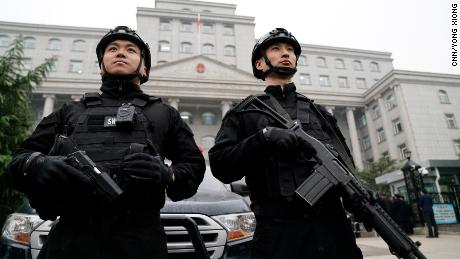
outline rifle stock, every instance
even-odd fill
[[[284,128],[293,130],[301,141],[307,142],[316,150],[316,154],[313,156],[318,163],[313,172],[296,190],[296,194],[312,206],[330,189],[334,186],[338,186],[342,188],[346,196],[351,199],[357,197],[363,214],[368,216],[363,220],[376,231],[388,245],[391,252],[399,258],[410,258],[427,259],[419,249],[420,242],[414,243],[410,238],[391,218],[384,210],[369,194],[362,184],[354,176],[348,168],[321,142],[304,132],[299,123],[285,118],[255,96],[251,96],[242,101],[239,112],[244,113],[256,112],[266,115],[273,119]]]

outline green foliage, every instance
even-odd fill
[[[380,193],[389,193],[389,185],[377,185],[375,182],[375,178],[384,174],[395,170],[397,161],[393,159],[386,157],[382,157],[377,161],[370,163],[366,169],[358,171],[356,175],[365,185],[371,189]]]
[[[22,201],[22,195],[6,187],[5,181],[3,175],[7,165],[10,161],[13,153],[22,142],[28,137],[33,120],[33,113],[30,105],[32,90],[43,81],[55,62],[54,58],[48,59],[42,64],[31,70],[26,70],[24,66],[24,51],[23,38],[19,37],[12,43],[10,47],[0,58],[0,224],[2,224],[6,215],[12,212]]]

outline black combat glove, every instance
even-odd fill
[[[368,223],[372,216],[369,212],[365,207],[360,196],[355,194],[350,197],[344,197],[343,200],[344,206],[346,210],[353,214],[354,221],[359,222],[363,224],[367,231],[372,231],[372,226]],[[373,204],[377,203],[378,197],[378,193],[366,188],[367,193],[368,191],[369,199],[370,203]]]
[[[53,156],[39,155],[34,157],[32,161],[28,161],[25,173],[27,178],[29,179],[33,188],[43,191],[48,191],[58,189],[66,189],[71,186],[78,188],[81,186],[91,185],[91,179],[82,172],[69,165],[65,162],[66,156]]]
[[[279,155],[285,155],[290,154],[296,150],[298,146],[298,142],[296,134],[293,130],[285,129],[274,127],[266,127],[267,130],[264,134],[265,139],[270,147]]]
[[[128,180],[129,183],[141,183],[153,184],[157,185],[161,187],[166,187],[170,182],[172,178],[172,170],[166,165],[162,161],[159,156],[153,156],[149,154],[145,153],[132,153],[134,154],[129,154],[124,157],[120,172],[121,172],[123,178]]]

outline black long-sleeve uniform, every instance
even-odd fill
[[[107,207],[98,208],[77,191],[69,190],[71,199],[65,205],[69,210],[51,212],[61,216],[60,221],[50,234],[47,251],[44,258],[165,258],[167,252],[165,234],[159,218],[159,210],[165,203],[165,190],[146,185],[138,188],[143,190],[125,191],[119,202]],[[147,118],[156,121],[150,121],[153,141],[159,155],[172,161],[171,167],[176,180],[168,185],[166,191],[169,197],[174,201],[185,199],[194,195],[203,178],[205,169],[204,159],[193,138],[193,134],[174,108],[160,102],[156,102],[144,111]],[[36,206],[38,211],[53,208],[66,201],[66,195],[51,192],[46,194],[38,193],[24,174],[25,162],[33,152],[40,152],[46,155],[52,148],[56,135],[72,131],[81,115],[87,108],[83,102],[65,103],[61,108],[43,119],[32,134],[18,149],[5,174],[8,184],[13,188],[25,193],[30,199],[32,206]],[[138,85],[111,81],[102,83],[100,99],[104,102],[112,102],[127,103],[138,97],[146,98]],[[126,133],[123,142],[131,136]],[[44,216],[49,213],[44,211]]]
[[[262,129],[268,126],[277,126],[267,116],[256,113],[240,113],[238,104],[234,109],[230,110],[223,120],[221,128],[217,135],[215,145],[209,152],[211,169],[215,177],[225,183],[229,183],[245,177],[250,193],[251,207],[257,217],[257,225],[251,252],[253,258],[310,258],[362,258],[361,252],[356,245],[350,223],[341,204],[338,190],[331,190],[313,207],[295,197],[294,190],[310,175],[314,162],[295,156],[284,156],[271,149],[262,133]],[[322,128],[320,120],[310,105],[312,105],[309,99],[296,93],[296,87],[292,83],[284,86],[284,91],[278,86],[268,86],[264,92],[275,97],[292,119],[300,120],[303,130],[324,143],[331,144],[331,138]],[[331,122],[335,130],[342,136],[334,118],[323,107],[317,106],[323,114]],[[266,96],[260,96],[266,103],[274,108]]]

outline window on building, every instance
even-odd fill
[[[297,60],[298,65],[305,66],[307,65],[307,57],[303,55],[300,55],[298,61]]]
[[[371,144],[369,136],[364,136],[361,140],[361,147],[363,151],[365,151],[371,148]]]
[[[454,150],[455,148],[456,155],[460,155],[460,142],[454,140]]]
[[[25,37],[24,40],[24,48],[27,49],[35,49],[36,47],[36,39],[33,37]]]
[[[357,88],[361,89],[365,89],[367,88],[366,79],[364,78],[356,78],[356,84]]]
[[[404,143],[400,145],[398,145],[399,154],[400,156],[400,160],[404,160],[406,159],[405,154],[405,153],[407,149],[406,145]]]
[[[357,123],[359,128],[361,128],[367,125],[367,119],[365,115],[366,114],[361,114],[358,118]]]
[[[207,9],[201,11],[204,13],[211,13],[211,11],[209,10],[205,10]]]
[[[356,60],[354,61],[353,62],[353,69],[357,71],[361,71],[363,70],[362,63],[361,61]]]
[[[203,23],[201,29],[202,32],[205,33],[210,33],[208,34],[214,33],[214,25],[210,23]]]
[[[345,64],[343,59],[336,59],[335,62],[336,64],[336,68],[339,69],[345,69]]]
[[[448,129],[456,129],[457,127],[457,126],[454,114],[450,113],[446,113],[445,115],[444,113],[447,124]]]
[[[372,115],[373,119],[375,119],[380,118],[381,114],[381,112],[379,107],[376,103],[376,105],[372,106]]]
[[[168,41],[159,41],[159,51],[162,52],[169,52],[170,50],[170,42]]]
[[[32,70],[33,66],[32,59],[27,57],[25,58],[23,58],[22,63],[24,67],[25,70]]]
[[[216,125],[216,115],[214,113],[210,112],[203,112],[201,116],[201,120],[203,125]]]
[[[48,50],[60,50],[62,47],[62,41],[59,39],[53,38],[48,41]]]
[[[170,31],[171,29],[171,24],[170,20],[162,19],[160,19],[160,25],[159,27],[160,31]]]
[[[71,60],[70,63],[69,72],[72,73],[76,73],[80,74],[84,71],[82,69],[83,67],[83,61],[79,60]]]
[[[311,79],[309,74],[300,74],[299,77],[299,83],[302,85],[311,85]]]
[[[236,52],[235,54],[236,50],[235,52],[235,46],[231,45],[226,45],[224,48],[224,56],[235,56]]]
[[[320,86],[323,87],[329,87],[330,85],[329,76],[324,75],[320,75],[319,80]]]
[[[450,103],[448,95],[446,91],[444,90],[439,90],[438,93],[439,99],[441,104],[448,104]]]
[[[387,110],[390,110],[397,106],[396,100],[394,95],[393,94],[389,94],[391,95],[387,96],[386,101]]]
[[[348,80],[347,77],[338,77],[338,83],[339,87],[344,88],[349,88]]]
[[[392,122],[393,134],[396,135],[403,131],[401,122],[399,118],[392,120]]]
[[[182,42],[180,45],[180,52],[185,53],[192,53],[193,51],[192,47],[192,43],[188,42]]]
[[[193,27],[192,23],[187,21],[185,21],[181,22],[181,24],[180,31],[185,32],[192,32],[193,28]]]
[[[208,150],[212,148],[214,146],[215,142],[215,138],[212,136],[204,136],[203,138],[202,136],[201,143],[202,147],[206,150]]]
[[[192,113],[187,111],[183,111],[179,113],[181,114],[180,115],[182,119],[183,120],[188,124],[192,124]]]
[[[212,54],[216,53],[214,51],[214,45],[209,43],[207,43],[203,45],[202,48],[202,53],[205,54]]]
[[[157,65],[159,65],[167,63],[167,61],[165,60],[159,60],[158,62],[157,60]]]
[[[234,35],[234,26],[232,25],[224,25],[223,32],[224,35]]]
[[[0,35],[0,47],[7,47],[11,44],[11,40],[10,36],[6,35]]]
[[[370,65],[370,71],[373,72],[380,72],[379,65],[377,62],[371,62]]]
[[[83,40],[74,40],[73,43],[72,50],[75,51],[80,51],[82,52],[86,50],[86,42]]]
[[[318,67],[327,67],[326,59],[323,57],[317,57],[316,62]]]
[[[378,130],[377,128],[377,135],[378,143],[384,142],[386,139],[385,133],[383,128],[379,128]]]

